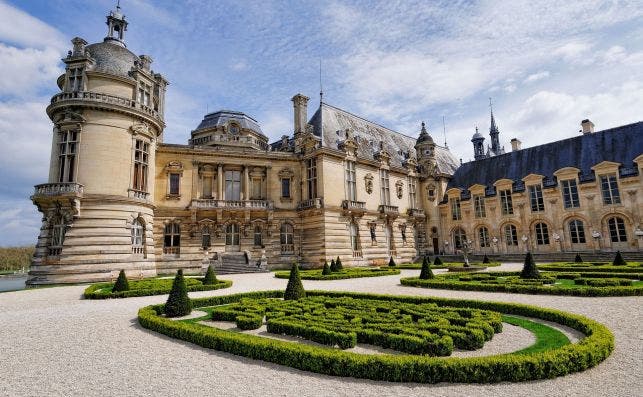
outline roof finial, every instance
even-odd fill
[[[120,10],[120,0],[117,0],[117,4],[116,9],[119,10]]]
[[[323,95],[322,76],[322,60],[320,56],[319,63],[319,76],[320,94],[320,107],[323,101]]]
[[[448,148],[446,137],[445,119],[444,115],[442,116],[443,126],[444,144],[445,148],[449,149]]]
[[[425,125],[425,123],[423,120],[421,123],[421,133],[427,133]]]

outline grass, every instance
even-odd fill
[[[123,298],[141,296],[160,295],[169,294],[174,278],[150,278],[148,279],[129,281],[130,290],[114,293],[111,291],[115,283],[99,283],[90,285],[84,292],[85,299],[96,299]],[[201,291],[221,289],[230,287],[233,281],[223,280],[218,280],[216,284],[208,285],[203,284],[202,277],[196,278],[186,277],[185,281],[188,291]]]
[[[300,270],[301,279],[308,280],[332,280],[356,278],[396,275],[400,274],[400,269],[389,267],[377,268],[353,267],[351,268],[345,268],[337,272],[334,272],[329,275],[322,275],[322,269]],[[281,278],[288,279],[290,272],[288,271],[278,271],[274,273],[276,278]]]
[[[570,343],[571,343],[568,337],[560,331],[554,328],[544,324],[526,319],[503,315],[502,318],[503,322],[524,328],[532,332],[536,337],[536,342],[532,345],[524,349],[509,354],[528,354],[541,352],[561,347]]]

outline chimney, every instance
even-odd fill
[[[73,49],[72,56],[76,57],[80,57],[85,55],[85,47],[88,43],[83,39],[79,37],[76,37],[71,40],[71,42],[73,45]]]
[[[511,141],[512,151],[516,151],[521,150],[521,141],[516,138],[512,138]]]
[[[309,98],[301,94],[296,94],[292,99],[294,107],[294,133],[296,134],[305,132],[308,119],[307,114],[307,103]]]
[[[584,134],[587,134],[594,133],[594,123],[592,123],[589,119],[585,119],[581,121],[582,130],[580,131]]]

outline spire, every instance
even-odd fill
[[[447,150],[448,148],[446,137],[445,119],[444,115],[443,117],[442,115],[443,127],[444,145],[444,146]]]
[[[491,140],[491,152],[494,156],[502,153],[501,148],[499,142],[499,131],[494,118],[492,100],[493,99],[489,98],[490,114],[490,129],[489,129]]]
[[[429,144],[434,144],[434,142],[432,138],[427,131],[426,126],[426,125],[423,121],[421,124],[421,130],[419,135],[416,141],[416,147],[418,143],[419,144],[426,142],[431,143]]]
[[[127,28],[128,23],[125,19],[125,15],[122,14],[120,6],[120,0],[117,1],[116,9],[112,11],[107,15],[107,19],[106,23],[108,26],[108,31],[104,41],[109,41],[115,44],[125,47],[124,39],[124,35]]]
[[[499,132],[496,124],[494,116],[493,111],[492,99],[490,98],[489,97],[490,115],[491,122],[490,125],[490,132]]]

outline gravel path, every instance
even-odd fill
[[[328,281],[304,281],[305,288],[480,299],[531,304],[574,312],[596,319],[609,327],[616,335],[616,350],[607,360],[591,370],[554,379],[531,382],[486,385],[442,384],[435,385],[401,384],[319,375],[216,351],[208,350],[168,338],[141,328],[136,321],[137,309],[143,306],[166,301],[166,296],[159,296],[97,301],[81,300],[83,286],[76,286],[4,293],[0,294],[0,395],[14,396],[71,395],[92,395],[129,396],[133,395],[304,396],[344,395],[349,396],[502,396],[630,396],[643,395],[643,355],[641,313],[642,297],[585,298],[439,290],[404,287],[399,284],[400,275],[359,279]],[[285,288],[287,280],[274,278],[272,274],[248,274],[221,277],[234,280],[233,288],[190,293],[193,298],[257,290]],[[401,277],[419,274],[418,270],[404,270]],[[517,264],[493,270],[515,270],[521,267]]]

